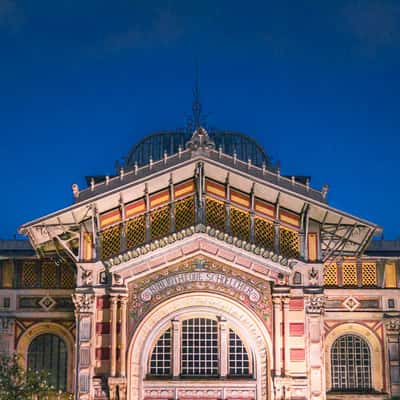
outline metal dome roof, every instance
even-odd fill
[[[151,134],[143,138],[140,142],[133,146],[125,158],[125,167],[132,167],[137,163],[138,166],[148,164],[150,159],[154,161],[161,160],[165,152],[169,155],[178,153],[179,148],[184,149],[187,142],[192,138],[192,133],[189,131],[162,131]],[[221,149],[223,153],[231,155],[236,154],[237,158],[245,162],[250,159],[252,163],[261,167],[264,162],[266,166],[271,166],[271,160],[262,147],[255,140],[248,136],[238,132],[228,131],[211,131],[207,133],[212,141],[213,140],[217,149]]]

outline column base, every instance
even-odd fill
[[[124,377],[110,377],[108,378],[109,398],[111,400],[125,400],[126,398],[126,378]]]

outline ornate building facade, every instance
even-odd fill
[[[251,400],[387,399],[400,394],[399,340],[400,330],[400,243],[371,240],[381,230],[377,225],[332,207],[326,202],[327,186],[320,191],[311,188],[308,177],[283,177],[261,147],[249,137],[231,132],[209,133],[198,125],[192,134],[173,132],[150,135],[133,148],[115,176],[88,177],[88,188],[81,190],[73,184],[74,203],[68,207],[25,224],[19,229],[30,241],[0,241],[0,350],[4,353],[19,353],[26,368],[50,370],[55,387],[81,400],[247,399]]]

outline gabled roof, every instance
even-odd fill
[[[334,208],[328,205],[326,199],[327,188],[317,190],[310,187],[307,180],[305,184],[297,182],[294,177],[289,179],[280,175],[279,170],[273,171],[264,166],[260,167],[238,159],[233,155],[225,154],[220,150],[215,150],[215,145],[203,128],[199,128],[194,133],[186,149],[156,162],[150,161],[147,165],[120,172],[119,176],[105,180],[82,191],[74,187],[76,202],[71,206],[22,225],[20,229],[21,233],[28,234],[35,247],[51,240],[54,235],[59,235],[93,216],[95,211],[101,213],[117,207],[123,202],[128,203],[141,197],[146,193],[153,193],[165,188],[170,180],[177,183],[194,177],[198,163],[202,163],[206,177],[222,182],[228,177],[231,185],[247,193],[253,192],[258,197],[272,203],[279,202],[280,206],[299,214],[307,210],[309,218],[319,223],[321,227],[322,250],[325,258],[338,255],[358,255],[362,253],[374,235],[381,231],[377,225]]]

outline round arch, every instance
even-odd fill
[[[247,343],[251,343],[252,353],[254,358],[255,376],[257,380],[257,399],[267,400],[271,398],[272,379],[269,372],[273,367],[272,362],[272,342],[268,332],[260,319],[249,310],[240,304],[221,295],[200,292],[193,294],[184,294],[168,300],[156,307],[145,317],[136,330],[130,342],[128,352],[128,400],[142,400],[143,382],[146,372],[147,358],[155,338],[160,331],[172,318],[195,314],[212,314],[229,319],[236,328],[238,334],[246,338]]]
[[[326,374],[326,390],[327,392],[331,390],[331,369],[330,356],[332,347],[336,339],[344,335],[353,334],[358,336],[365,340],[370,348],[371,356],[371,364],[373,367],[371,372],[372,384],[373,389],[379,392],[383,391],[384,387],[383,370],[383,352],[381,343],[375,333],[363,325],[356,323],[345,323],[335,327],[332,331],[331,330],[325,339],[325,352]]]
[[[47,322],[45,323],[38,323],[33,325],[26,330],[19,339],[16,350],[22,357],[22,362],[25,369],[27,367],[28,355],[28,350],[30,345],[34,339],[43,334],[53,334],[58,336],[64,340],[67,350],[67,388],[69,392],[73,392],[73,376],[74,354],[74,338],[71,333],[64,326],[54,323]]]

